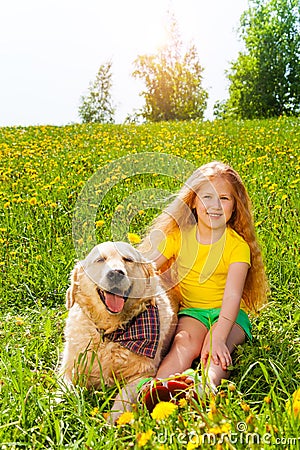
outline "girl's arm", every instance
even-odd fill
[[[240,304],[247,274],[250,266],[246,263],[232,263],[229,267],[223,298],[221,310],[215,331],[226,343],[226,341],[240,309]]]
[[[212,351],[212,359],[215,364],[220,364],[225,371],[232,362],[231,357],[228,349],[226,343],[231,330],[240,309],[240,304],[247,274],[249,267],[248,263],[237,262],[230,265],[227,277],[219,319],[213,328],[212,337],[212,342],[210,342],[209,334],[203,346],[201,356],[202,361],[206,365],[209,355],[211,349]]]
[[[155,265],[158,271],[159,268],[160,269],[161,266],[169,260],[162,254],[157,250],[155,250],[151,256],[150,258],[151,260]]]

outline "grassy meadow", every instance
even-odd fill
[[[0,312],[0,449],[181,449],[210,448],[225,449],[300,448],[299,393],[298,400],[291,396],[300,385],[299,354],[300,290],[299,274],[300,264],[299,188],[300,178],[300,128],[298,118],[280,118],[272,120],[239,122],[229,121],[148,124],[144,125],[83,125],[0,128],[1,175],[0,200],[1,221],[0,226],[1,271]],[[109,425],[106,419],[116,389],[103,387],[103,391],[89,392],[79,387],[75,394],[66,394],[63,402],[55,403],[57,384],[56,370],[63,341],[63,329],[66,316],[65,293],[74,263],[94,242],[122,238],[137,242],[160,209],[168,193],[175,192],[187,177],[191,168],[216,159],[230,164],[240,173],[251,197],[257,233],[263,251],[271,292],[268,305],[252,320],[254,341],[237,349],[230,381],[223,384],[217,396],[200,405],[183,401],[175,410],[164,404],[152,417],[137,404],[132,413],[123,415],[116,426]],[[99,174],[87,195],[88,211],[81,205],[81,217],[75,216],[84,189],[95,173]],[[152,159],[155,163],[155,172],[150,168]],[[176,157],[183,163],[177,167]],[[84,222],[85,214],[91,218]]]

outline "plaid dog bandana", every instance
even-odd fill
[[[160,332],[160,324],[158,310],[156,306],[149,305],[145,311],[131,321],[125,329],[118,329],[104,336],[112,341],[117,342],[122,346],[130,350],[135,353],[143,355],[153,359],[154,358],[158,347]]]

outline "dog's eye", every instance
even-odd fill
[[[105,262],[106,258],[105,257],[101,257],[97,259],[96,262]]]
[[[123,261],[126,262],[130,262],[131,263],[135,261],[131,258],[127,257],[123,257]]]

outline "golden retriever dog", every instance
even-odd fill
[[[66,305],[69,310],[65,328],[65,342],[60,369],[65,383],[70,385],[83,384],[89,388],[94,387],[98,390],[104,383],[109,386],[125,381],[126,385],[118,396],[113,407],[115,411],[114,420],[123,411],[130,408],[130,404],[136,401],[136,386],[141,378],[154,376],[162,358],[166,353],[173,337],[177,321],[176,311],[171,305],[169,298],[161,286],[153,265],[145,260],[139,251],[125,242],[105,242],[94,247],[84,260],[77,263],[71,274],[71,283],[66,295]]]

